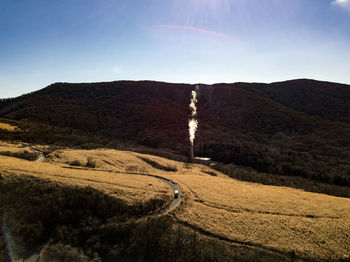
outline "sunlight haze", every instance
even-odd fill
[[[37,90],[55,82],[95,82],[121,80],[152,80],[181,83],[256,82],[269,82],[300,78],[309,78],[350,84],[350,1],[346,0],[231,0],[182,0],[166,1],[154,0],[120,1],[116,0],[34,1],[2,0],[0,4],[0,97],[12,97]]]

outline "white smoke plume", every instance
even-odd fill
[[[197,113],[196,102],[197,104],[197,93],[196,91],[192,91],[192,95],[190,104],[189,106],[191,110],[191,117],[188,124],[189,126],[189,137],[191,144],[191,146],[193,146],[195,137],[195,134],[197,130],[198,124],[198,120],[196,119]]]

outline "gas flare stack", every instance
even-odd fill
[[[191,143],[190,150],[190,157],[189,162],[192,163],[193,163],[194,155],[194,151],[193,146]]]

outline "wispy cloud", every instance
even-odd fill
[[[346,9],[349,11],[350,11],[350,0],[334,0],[332,3],[335,5],[337,5]]]
[[[233,41],[236,39],[228,35],[223,34],[218,32],[212,31],[206,29],[193,27],[188,26],[174,25],[157,25],[154,27],[167,28],[181,30],[190,31],[194,32],[201,33],[217,37],[227,39]]]

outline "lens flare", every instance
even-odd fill
[[[182,30],[187,31],[200,33],[208,35],[226,39],[228,40],[235,41],[235,40],[233,37],[217,32],[201,28],[191,27],[191,26],[173,25],[157,25],[154,27],[173,29]]]
[[[7,251],[8,259],[10,262],[15,261],[17,257],[14,251],[14,241],[12,241],[11,235],[6,226],[5,221],[7,218],[7,214],[5,213],[2,225],[1,227],[3,236],[4,237],[3,241],[4,240],[5,247]]]

